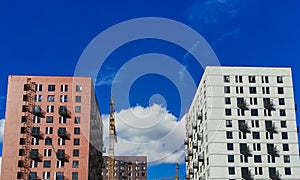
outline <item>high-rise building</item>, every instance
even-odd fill
[[[95,179],[102,179],[101,173],[103,140],[102,139],[102,122],[91,77],[69,77],[47,76],[9,76],[8,83],[5,124],[2,159],[2,172],[1,179],[5,180],[12,179],[52,179],[59,180],[68,179],[72,180]]]
[[[274,180],[281,179],[295,180],[300,178],[300,166],[298,141],[292,78],[291,68],[236,67],[207,67],[204,73],[192,103],[186,116],[186,137],[185,141],[187,177],[191,179],[227,179],[231,180],[238,179],[270,179]]]
[[[147,178],[147,156],[115,156],[114,159],[115,159],[115,163],[114,167],[115,171],[115,179],[120,180],[146,180]],[[108,158],[107,156],[103,156],[103,160],[102,171],[103,179],[106,180],[108,179]]]

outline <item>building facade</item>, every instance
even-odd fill
[[[101,175],[103,142],[102,139],[102,122],[91,78],[87,77],[29,76],[9,76],[8,83],[5,124],[2,159],[2,172],[1,179],[5,180],[16,179],[40,179],[59,180],[68,179],[73,180],[80,179],[102,179]]]
[[[299,179],[300,175],[300,168],[297,125],[296,124],[295,106],[293,88],[291,68],[232,67],[207,67],[204,73],[190,108],[186,116],[186,140],[185,138],[187,178],[192,179],[227,179],[231,180],[238,179],[259,179],[263,180],[268,179],[286,179],[288,180]]]
[[[115,156],[115,168],[114,166],[115,172],[115,179],[120,180],[146,180],[147,178],[147,156]],[[103,160],[102,171],[103,179],[106,180],[108,179],[108,158],[107,156],[103,156]]]

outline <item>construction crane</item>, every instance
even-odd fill
[[[24,120],[22,119],[24,123],[25,132],[23,138],[24,138],[24,142],[22,148],[24,151],[24,153],[22,157],[22,168],[21,166],[22,177],[20,177],[24,180],[27,180],[29,175],[31,171],[30,167],[30,163],[31,159],[30,158],[31,146],[31,142],[32,136],[31,138],[31,133],[33,126],[33,120],[34,116],[32,113],[32,111],[34,107],[34,100],[36,84],[30,80],[32,79],[30,78],[27,79],[27,83],[24,87],[24,91],[26,92],[25,98],[27,110],[25,112],[25,118]]]
[[[114,180],[114,176],[115,172],[114,167],[115,163],[114,156],[114,146],[116,142],[117,144],[116,128],[115,124],[114,107],[114,102],[113,97],[111,97],[110,104],[110,110],[109,127],[109,146],[108,163],[108,180]]]
[[[175,180],[173,179],[178,180],[180,179],[178,178],[186,178],[186,176],[179,176],[179,163],[176,163],[176,175],[174,176],[166,177],[155,179],[152,180]]]

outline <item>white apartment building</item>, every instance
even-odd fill
[[[295,110],[296,110],[293,92],[292,74],[290,68],[239,67],[207,67],[204,73],[190,108],[186,116],[186,140],[185,138],[187,178],[191,179],[202,180],[214,179],[231,180],[243,179],[248,180],[255,179],[268,180],[266,179],[279,180],[277,179],[287,180],[300,179],[300,166],[297,130]]]

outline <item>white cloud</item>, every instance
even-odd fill
[[[0,142],[1,144],[3,140],[4,130],[4,123],[5,123],[4,119],[1,119],[0,122]]]
[[[145,108],[138,106],[120,111],[115,113],[116,125],[118,139],[118,143],[115,144],[115,155],[122,155],[127,156],[134,155],[141,156],[146,155],[148,159],[148,164],[153,165],[163,163],[173,163],[177,162],[181,163],[184,162],[184,148],[183,144],[185,135],[185,125],[184,121],[177,121],[177,118],[159,105],[155,104],[150,107]],[[108,134],[107,127],[109,115],[103,115],[103,120],[106,127],[104,129],[104,139],[106,148],[108,151]]]

